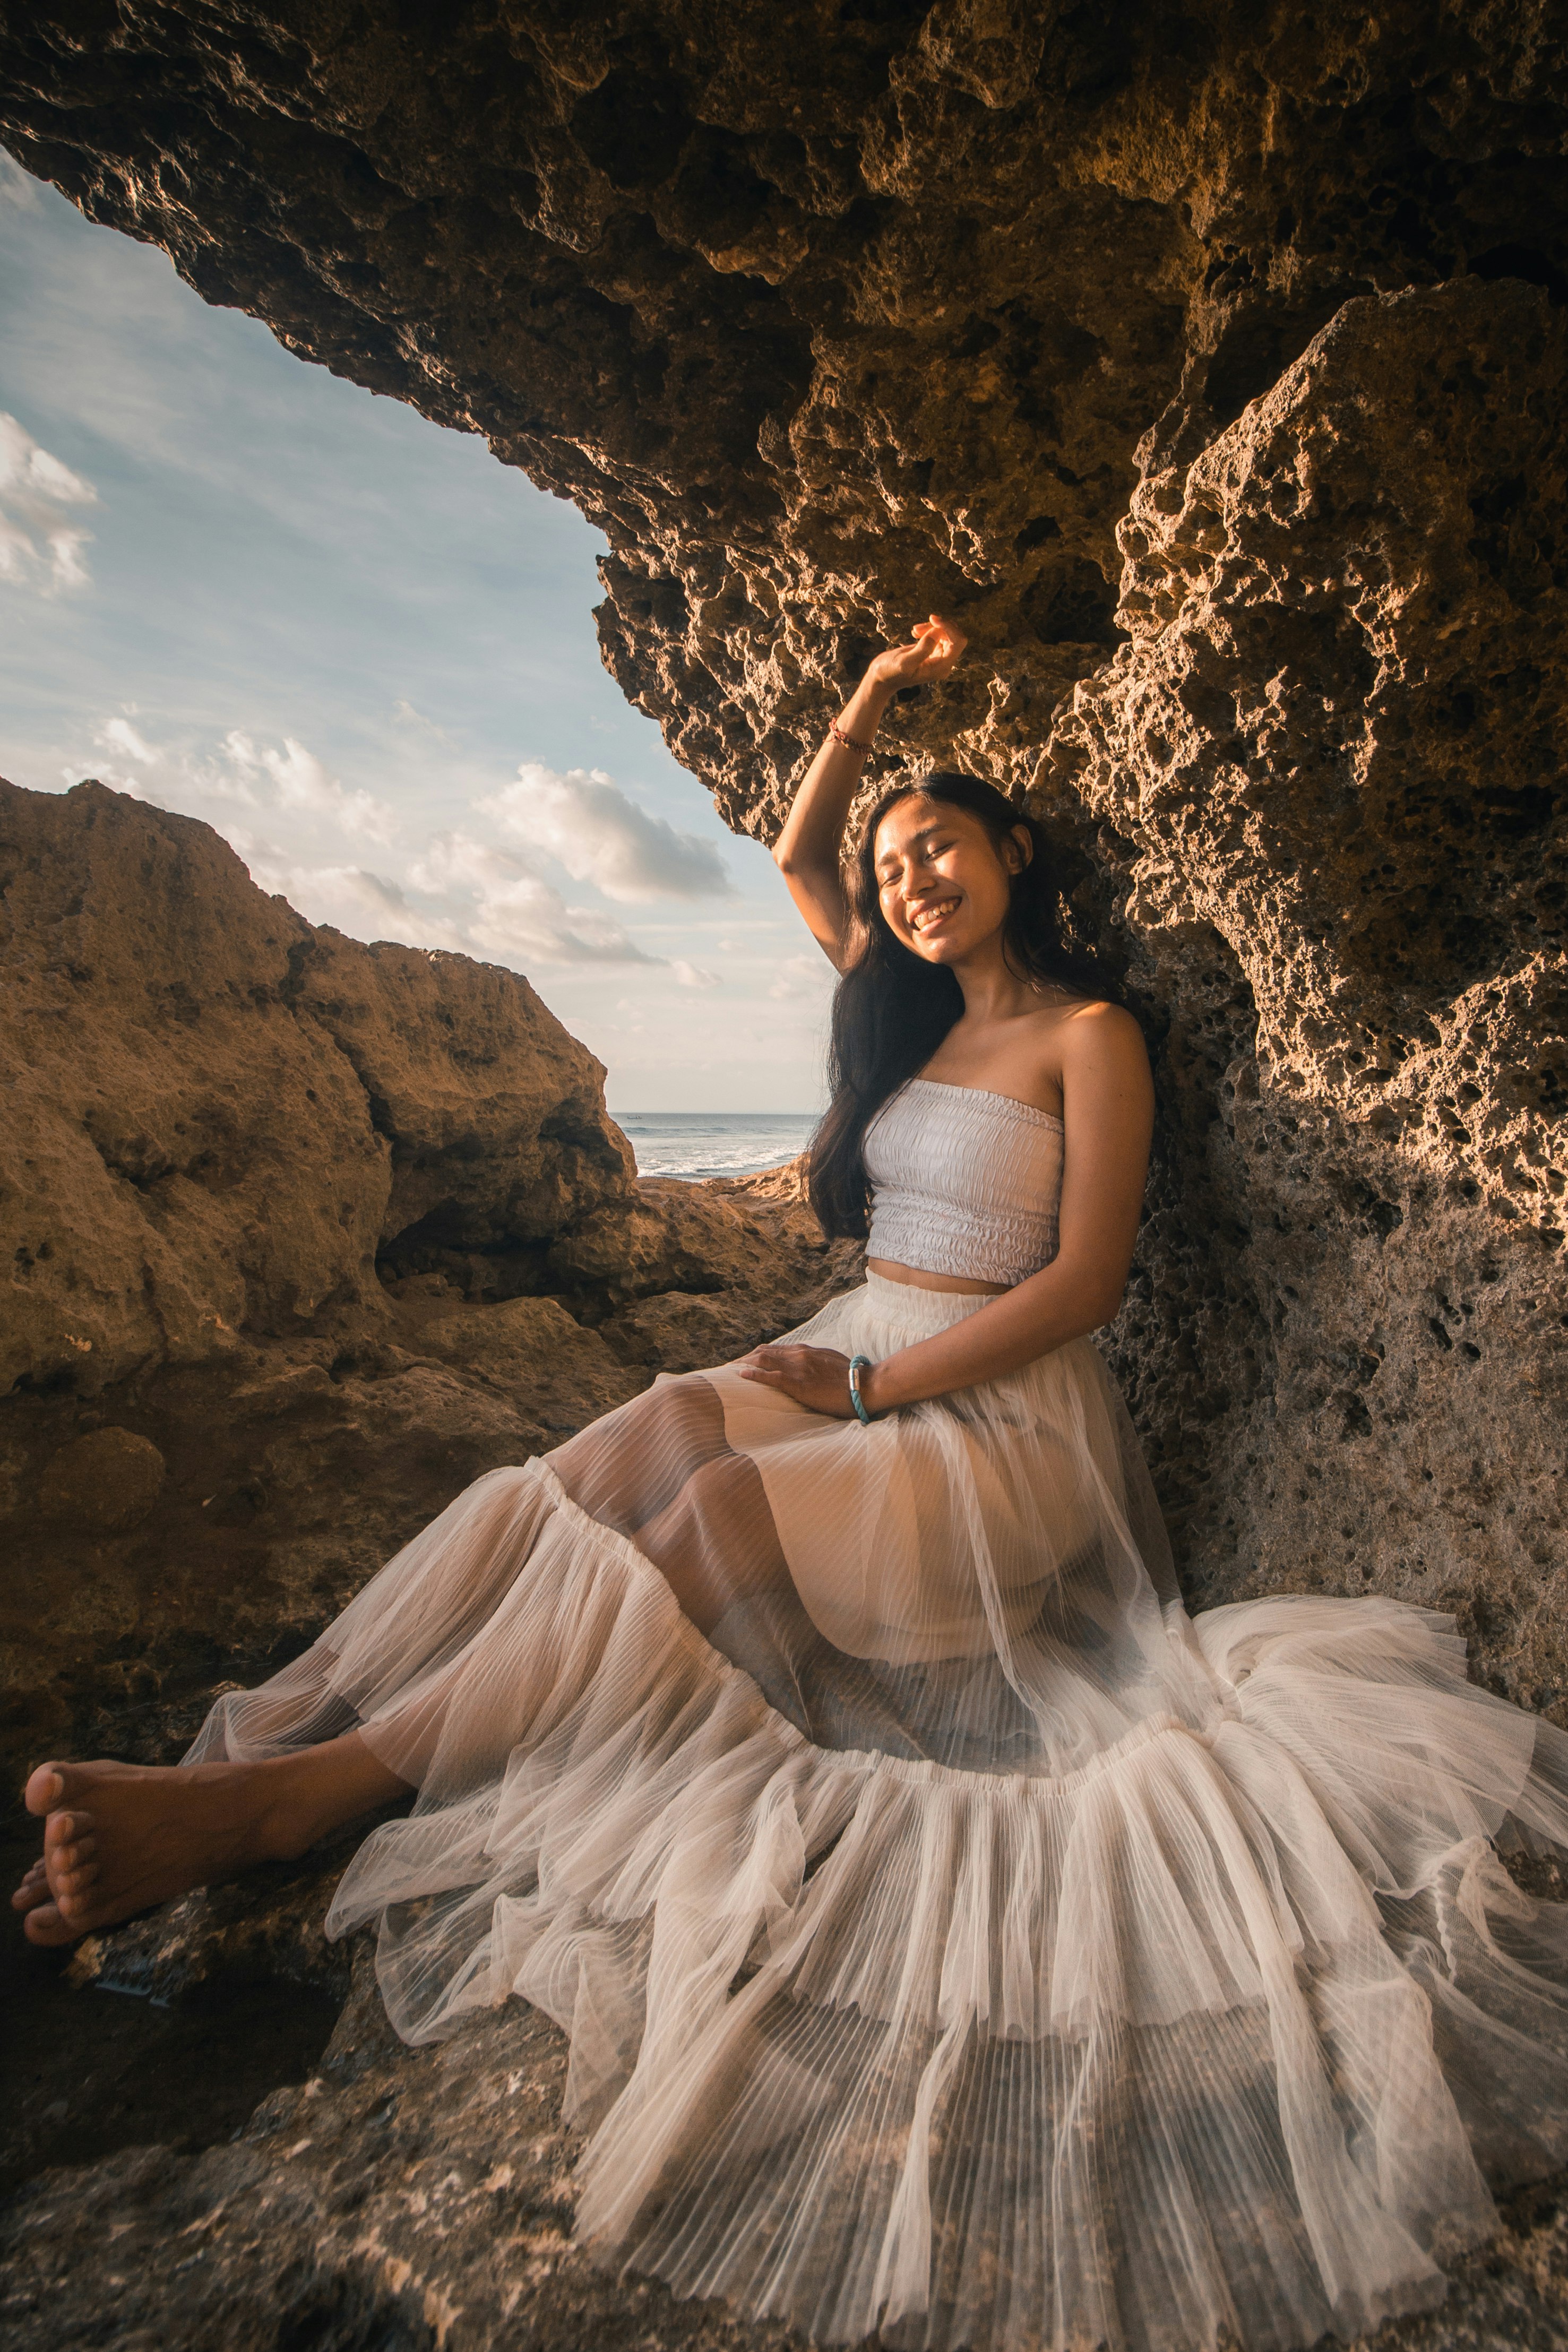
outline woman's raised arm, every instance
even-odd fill
[[[805,774],[773,853],[798,910],[836,968],[842,969],[846,954],[848,909],[841,877],[840,849],[847,816],[877,727],[892,699],[904,688],[940,681],[950,675],[967,643],[963,635],[937,614],[917,626],[911,643],[888,648],[875,657]]]

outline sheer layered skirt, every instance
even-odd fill
[[[1079,1341],[1015,1376],[862,1426],[816,1415],[726,1369],[667,1380],[542,1460],[481,1478],[374,1580],[312,1649],[262,1688],[219,1700],[192,1757],[262,1757],[353,1728],[419,1793],[412,1814],[369,1837],[337,1892],[331,1931],[378,1920],[380,1979],[397,2030],[422,2042],[518,1993],[570,2035],[569,2106],[586,2129],[578,2232],[606,2259],[835,2342],[956,2347],[1297,2346],[1441,2299],[1441,2258],[1494,2226],[1489,2184],[1538,2176],[1568,2158],[1568,1936],[1557,1906],[1527,1901],[1497,1860],[1499,1842],[1568,1845],[1568,1738],[1470,1685],[1450,1621],[1382,1600],[1277,1599],[1184,1617],[1142,1459],[1097,1353]],[[983,1302],[869,1279],[793,1336],[877,1358],[963,1318]]]

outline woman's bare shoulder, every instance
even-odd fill
[[[1132,1015],[1124,1008],[1106,999],[1086,999],[1063,1008],[1057,1036],[1064,1066],[1148,1069],[1148,1052],[1142,1030]]]
[[[1107,998],[1082,997],[1072,1001],[1061,1006],[1061,1018],[1081,1033],[1091,1029],[1099,1034],[1139,1039],[1142,1044],[1143,1033],[1138,1022],[1126,1008]]]

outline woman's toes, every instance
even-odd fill
[[[61,1805],[65,1793],[65,1780],[62,1767],[50,1761],[36,1768],[26,1785],[25,1801],[27,1810],[37,1814],[46,1814]]]
[[[90,1863],[97,1851],[94,1817],[87,1812],[59,1812],[50,1815],[45,1828],[45,1864],[50,1881],[58,1886]]]
[[[13,1907],[25,1912],[50,1899],[45,1865],[40,1860],[31,1866],[15,1889],[11,1899]]]
[[[79,1931],[72,1927],[63,1916],[58,1906],[51,1901],[45,1901],[28,1911],[24,1921],[24,1934],[30,1942],[39,1946],[56,1946],[74,1940]]]

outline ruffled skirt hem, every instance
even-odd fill
[[[570,2036],[569,2110],[587,2127],[578,2231],[604,2260],[839,2345],[866,2336],[932,2352],[1301,2345],[1440,2301],[1443,2259],[1496,2227],[1488,2180],[1537,2178],[1568,2159],[1568,1930],[1556,1906],[1527,1901],[1499,1864],[1494,1840],[1568,1843],[1568,1739],[1471,1685],[1449,1621],[1381,1600],[1277,1599],[1166,1620],[1177,1691],[1202,1675],[1209,1705],[1152,1712],[1076,1770],[1000,1773],[811,1740],[699,1632],[641,1549],[573,1502],[547,1462],[480,1479],[357,1602],[319,1645],[261,1690],[220,1699],[192,1757],[270,1755],[351,1727],[422,1790],[414,1813],[370,1836],[337,1891],[330,1933],[379,1919],[378,1972],[396,2029],[414,2042],[448,2034],[468,2010],[522,1995]],[[387,1643],[400,1612],[426,1628],[421,1644]]]

